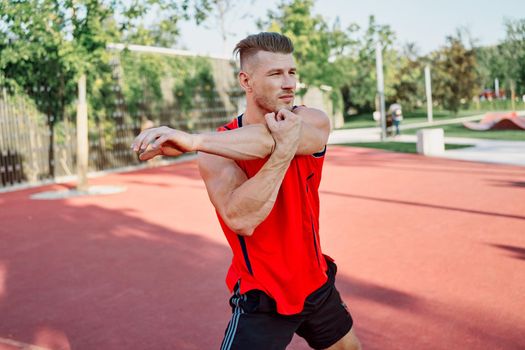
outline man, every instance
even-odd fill
[[[393,124],[395,128],[395,136],[400,135],[400,131],[399,127],[401,122],[403,119],[401,105],[397,103],[393,103],[395,104],[390,105],[388,112],[388,113],[392,120]],[[391,134],[394,135],[394,130],[392,130]]]
[[[359,342],[352,329],[353,321],[334,284],[336,267],[331,258],[322,254],[319,239],[319,204],[318,189],[330,126],[327,116],[321,111],[304,107],[294,107],[293,103],[297,80],[291,41],[285,36],[275,33],[260,33],[241,40],[233,51],[240,55],[241,70],[238,77],[241,87],[245,90],[247,103],[246,111],[214,133],[192,135],[165,127],[148,130],[139,135],[132,146],[143,161],[158,155],[175,155],[191,151],[199,151],[198,164],[211,201],[216,209],[220,223],[233,252],[233,257],[226,281],[233,294],[230,300],[232,318],[226,330],[221,349],[243,349],[256,350],[285,349],[295,333],[304,338],[313,349],[360,349]]]

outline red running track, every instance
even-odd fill
[[[321,190],[321,233],[324,252],[334,257],[339,266],[337,284],[356,321],[355,329],[366,349],[525,349],[525,168],[464,162],[358,148],[329,147]],[[171,166],[106,176],[92,180],[91,184],[124,185],[128,191],[117,195],[50,201],[29,200],[29,194],[64,187],[56,185],[0,195],[0,349],[21,349],[24,344],[34,344],[47,349],[218,349],[229,316],[228,297],[224,279],[231,255],[197,171],[194,161]],[[296,336],[289,349],[306,349],[306,343]]]

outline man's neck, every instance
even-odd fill
[[[266,122],[264,115],[269,112],[258,107],[256,104],[252,103],[247,103],[246,111],[244,112],[242,117],[243,125],[254,124],[265,124]]]

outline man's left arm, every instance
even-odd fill
[[[300,106],[295,108],[293,112],[301,116],[302,120],[302,132],[300,137],[300,141],[296,155],[309,155],[323,151],[327,143],[331,128],[330,120],[324,112],[317,109]]]

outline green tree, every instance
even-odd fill
[[[496,45],[485,47],[479,47],[475,49],[477,61],[477,70],[479,77],[480,90],[494,86],[494,79],[498,79],[502,88],[506,90],[506,94],[510,89],[511,95],[520,94],[525,94],[525,19],[519,20],[507,20],[504,22],[506,29],[506,36],[504,40]]]
[[[227,42],[228,37],[234,34],[234,28],[237,29],[236,17],[244,18],[253,17],[249,10],[253,5],[256,0],[246,0],[242,1],[228,0],[209,0],[210,10],[204,27],[210,30],[219,31],[222,41],[222,53],[225,55],[231,55],[231,48],[228,47]]]
[[[462,104],[466,104],[470,102],[472,97],[476,95],[479,84],[479,80],[476,68],[477,66],[476,55],[473,48],[467,48],[464,42],[464,38],[462,32],[458,31],[456,35],[447,37],[445,46],[430,55],[432,67],[433,96],[435,101],[439,103],[446,109],[455,112],[457,112]]]
[[[280,2],[277,11],[269,11],[267,19],[258,23],[259,28],[281,33],[289,37],[294,44],[294,55],[297,63],[300,81],[307,86],[303,91],[304,94],[308,87],[324,85],[337,86],[340,74],[338,67],[333,64],[336,57],[351,43],[346,35],[339,27],[337,21],[331,28],[322,16],[312,14],[314,0],[293,0]]]
[[[403,53],[392,52],[395,56],[395,69],[391,69],[392,73],[392,87],[393,95],[387,95],[388,102],[397,102],[402,104],[403,108],[409,110],[418,106],[421,101],[421,97],[425,95],[424,88],[424,81],[423,74],[424,64],[420,59],[415,44],[409,43],[404,48]]]
[[[513,20],[505,20],[506,34],[505,39],[501,46],[501,51],[503,59],[506,61],[505,68],[505,76],[512,88],[519,94],[525,94],[525,19]]]
[[[68,14],[62,3],[50,0],[38,1],[2,2],[0,26],[0,67],[4,84],[15,90],[21,90],[32,98],[41,112],[47,116],[49,129],[49,174],[54,176],[54,126],[63,118],[66,108],[75,98],[76,87],[75,83],[79,71],[88,70],[91,64],[96,64],[99,53],[85,56],[85,52],[93,52],[100,43],[101,35],[89,35],[96,27],[97,23],[104,23],[104,8],[92,8],[92,3],[87,3],[84,9],[86,15],[84,21],[80,18],[78,8]]]
[[[502,51],[502,44],[492,46],[475,48],[476,59],[477,63],[477,71],[479,78],[479,84],[480,90],[487,88],[492,87],[496,78],[498,78],[502,85],[505,84],[505,80],[507,76],[507,67],[508,62],[504,57]]]
[[[359,111],[371,111],[375,106],[375,99],[377,88],[376,65],[376,44],[380,43],[383,51],[383,55],[385,82],[385,94],[388,100],[395,93],[392,86],[393,82],[391,78],[397,63],[397,59],[396,52],[392,49],[392,45],[395,39],[395,34],[389,26],[378,24],[374,16],[370,16],[367,28],[361,33],[357,24],[348,30],[353,34],[357,36],[356,43],[348,54],[342,56],[334,63],[342,67],[344,83],[341,88],[343,95],[346,111],[351,107],[355,108]]]
[[[370,16],[368,26],[362,33],[358,25],[352,24],[345,29],[341,29],[338,18],[331,26],[322,16],[312,14],[314,0],[291,0],[281,2],[276,11],[269,11],[267,19],[259,22],[259,28],[284,33],[293,41],[295,49],[294,55],[299,69],[299,79],[307,87],[298,93],[305,93],[309,86],[315,86],[328,85],[333,87],[332,98],[336,105],[344,105],[344,113],[351,107],[355,107],[359,110],[369,110],[373,108],[376,94],[375,49],[377,41],[382,44],[386,68],[385,75],[392,76],[397,58],[392,48],[392,44],[395,39],[395,34],[388,25],[377,24],[374,16]],[[387,96],[395,95],[391,82],[386,87]]]
[[[26,93],[33,99],[40,110],[47,115],[50,133],[49,152],[49,174],[54,177],[54,129],[56,124],[62,120],[67,110],[75,99],[77,78],[83,73],[87,73],[90,104],[96,105],[95,111],[102,112],[112,99],[112,90],[110,56],[106,49],[107,43],[125,38],[132,38],[140,26],[140,20],[153,8],[159,9],[167,19],[193,17],[198,21],[202,20],[209,7],[208,0],[182,0],[178,1],[162,0],[151,0],[147,2],[118,0],[5,0],[0,3],[0,83],[20,92]],[[162,43],[163,37],[157,37],[154,30],[150,36],[158,43]],[[166,22],[160,21],[161,26]]]

